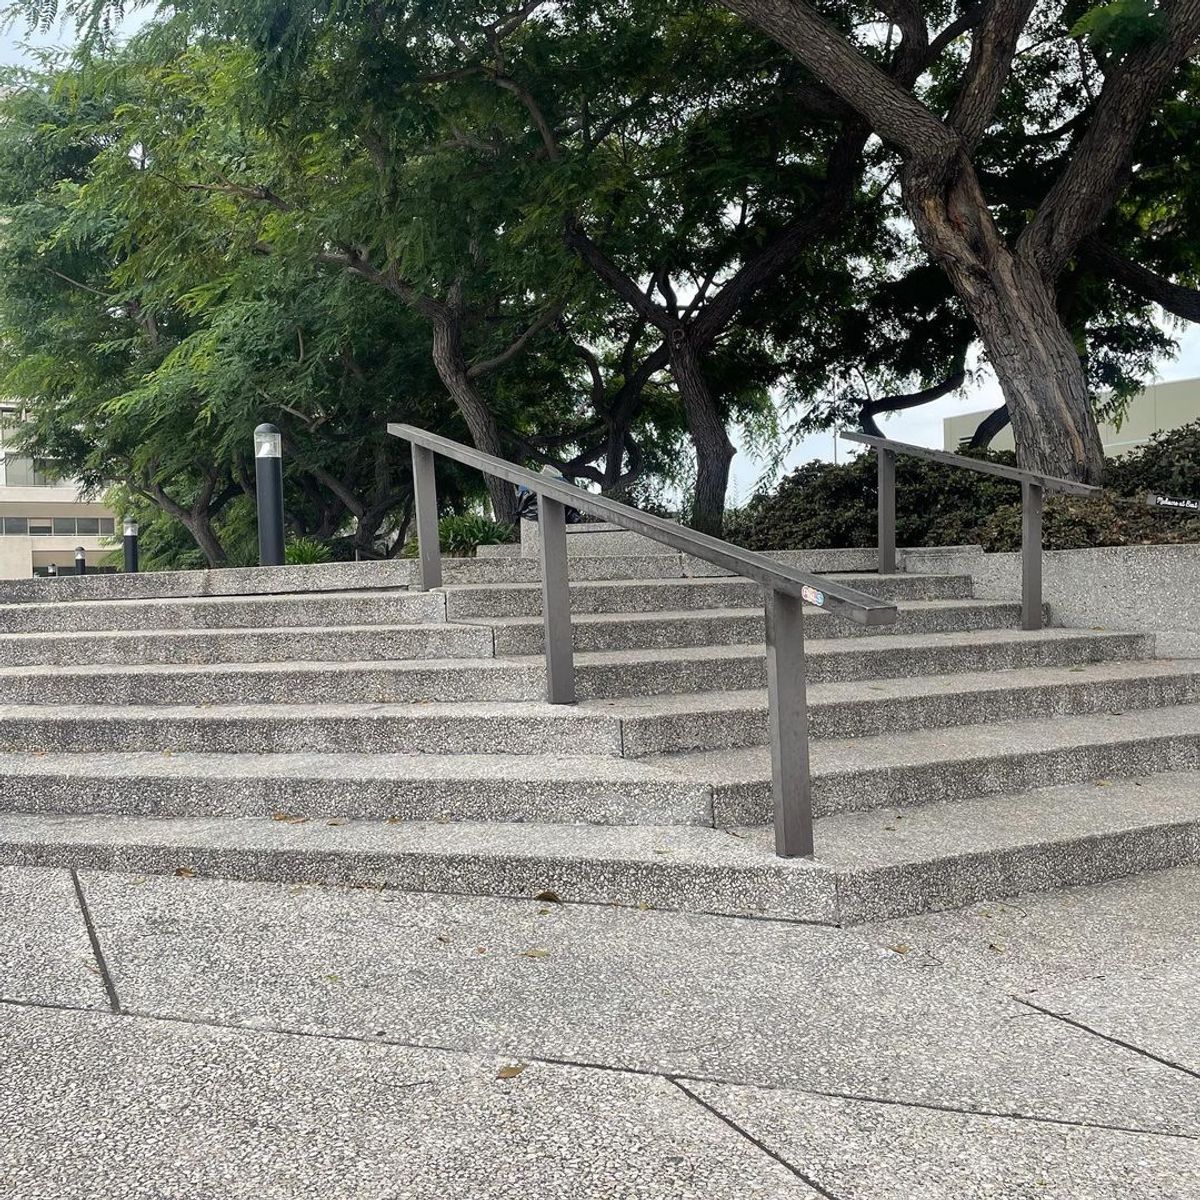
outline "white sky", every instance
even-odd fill
[[[959,396],[940,399],[918,409],[883,418],[880,423],[888,436],[922,445],[941,447],[942,443],[942,419],[948,416],[996,407],[1002,398],[995,377],[989,373]],[[1181,350],[1174,360],[1162,363],[1159,370],[1159,380],[1168,381],[1200,376],[1200,326],[1192,325],[1175,334]],[[73,30],[56,30],[46,34],[28,35],[19,27],[0,34],[0,64],[18,63],[27,58],[22,44],[45,46],[68,45],[73,41]],[[740,449],[733,463],[730,502],[744,502],[754,490],[764,471],[764,463]],[[833,460],[835,436],[830,433],[806,437],[789,453],[782,469],[786,472],[810,460]],[[143,9],[127,17],[126,28],[131,30],[147,19],[150,9]],[[843,459],[848,444],[843,442],[836,454]]]

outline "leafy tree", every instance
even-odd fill
[[[901,33],[897,48],[880,51],[855,22],[863,14],[844,6],[815,6],[806,0],[723,0],[732,9],[785,45],[833,101],[849,107],[898,153],[904,206],[925,249],[945,271],[978,330],[1003,387],[1022,463],[1096,482],[1103,475],[1103,455],[1077,348],[1057,310],[1056,283],[1085,239],[1097,232],[1124,188],[1143,129],[1200,37],[1200,4],[1195,0],[1167,0],[1157,11],[1121,1],[1085,11],[1070,25],[1056,6],[1036,8],[1032,0],[990,0],[968,7],[931,39],[926,11],[910,1],[886,6],[888,18]],[[1048,185],[1014,237],[1005,235],[990,204],[974,160],[1006,93],[1023,35],[1054,41],[1061,62],[1067,42],[1077,42],[1082,68],[1052,72],[1024,107],[1034,129],[1053,108],[1060,127],[1044,131],[1056,151]],[[957,83],[940,96],[902,78],[896,64],[906,55],[929,56],[934,47],[946,54]],[[954,49],[958,36],[970,30],[970,52],[965,63]]]

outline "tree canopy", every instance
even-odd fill
[[[382,427],[401,418],[646,503],[666,484],[686,487],[692,524],[721,529],[735,426],[760,444],[830,424],[861,424],[962,388],[977,351],[996,368],[1008,403],[988,429],[1012,419],[1022,462],[1088,479],[1099,475],[1096,404],[1115,412],[1173,347],[1154,306],[1187,321],[1200,312],[1193,170],[1200,0],[1165,0],[1163,7],[993,0],[872,6],[799,0],[619,0],[618,4],[358,3],[198,0],[162,9],[126,43],[107,31],[104,6],[81,0],[79,50],[10,77],[0,107],[0,336],[8,390],[29,406],[31,451],[183,523],[209,563],[227,558],[220,531],[252,497],[248,433],[264,419],[280,425],[288,448],[288,510],[295,529],[367,554],[397,549],[412,507],[405,450]],[[477,482],[448,475],[447,505],[472,504]],[[487,492],[497,518],[513,516],[513,490],[493,480]],[[19,10],[36,23],[56,13],[42,1]]]

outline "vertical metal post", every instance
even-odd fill
[[[82,547],[77,547],[74,554],[75,564],[75,572],[77,576],[85,576],[87,572],[86,559],[86,550]]]
[[[51,563],[47,569],[47,575],[51,578],[57,578],[58,574],[57,564]]]
[[[878,573],[883,574],[896,573],[896,457],[894,451],[878,448],[877,453],[878,465]]]
[[[814,851],[813,816],[809,756],[802,602],[799,597],[770,588],[765,593],[766,647],[776,854],[783,857],[811,857]]]
[[[418,573],[414,588],[420,592],[442,587],[442,574],[434,454],[430,449],[412,443],[412,467],[418,547]]]
[[[1026,630],[1042,629],[1043,623],[1043,596],[1042,579],[1043,557],[1043,536],[1042,525],[1044,490],[1042,484],[1022,481],[1022,627]]]
[[[573,637],[570,608],[569,575],[566,536],[565,507],[561,502],[539,494],[539,533],[547,688],[547,701],[552,704],[571,704],[576,702],[576,686],[573,656]]]
[[[282,566],[285,560],[282,457],[281,437],[278,428],[271,424],[262,424],[254,430],[258,534],[261,566]]]
[[[139,569],[139,548],[138,544],[139,530],[138,522],[131,518],[126,518],[123,523],[123,545],[124,569],[126,573],[137,573]]]

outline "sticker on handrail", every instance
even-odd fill
[[[826,598],[823,592],[808,585],[803,585],[801,589],[801,596],[804,601],[817,606],[824,606]]]

